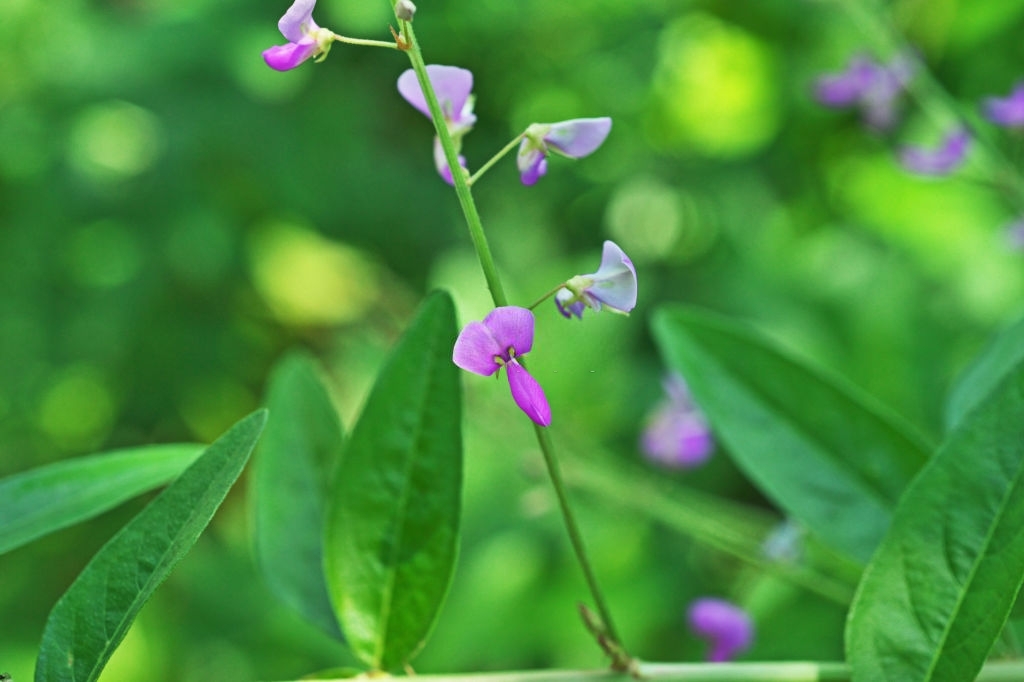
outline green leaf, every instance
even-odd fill
[[[461,400],[459,375],[451,357],[456,332],[454,306],[448,294],[434,293],[425,300],[418,314],[382,369],[362,414],[349,439],[334,481],[328,516],[325,565],[330,593],[347,640],[357,656],[374,670],[388,671],[403,665],[418,651],[431,629],[448,589],[456,558],[459,525],[462,452],[460,424]]]
[[[716,434],[742,468],[767,496],[827,545],[862,563],[867,561],[885,533],[902,491],[927,459],[927,447],[892,415],[851,386],[795,359],[755,332],[714,315],[680,307],[659,310],[654,320],[654,333],[667,364],[684,376],[696,400],[706,414]]]
[[[165,484],[180,474],[201,452],[203,446],[188,444],[147,446],[76,458],[16,474],[0,480],[0,497],[4,511],[0,519],[0,555],[50,533],[93,517],[142,493]]]
[[[1024,577],[1024,363],[1019,363],[975,409],[971,410],[906,492],[895,515],[891,529],[864,574],[846,626],[847,653],[857,680],[904,682],[960,681],[974,679],[1003,627]]]
[[[952,430],[968,412],[989,394],[998,383],[1024,359],[1024,317],[996,335],[958,380],[947,401],[946,410],[946,422],[947,430]]]
[[[333,636],[340,638],[341,634],[328,594],[323,569],[324,518],[327,505],[327,492],[333,469],[343,446],[342,426],[314,361],[303,353],[291,353],[278,363],[269,380],[266,402],[270,416],[253,463],[253,509],[256,554],[264,576],[275,594],[309,620]]]
[[[168,487],[100,549],[51,611],[44,632],[35,672],[35,682],[93,682],[99,675],[144,603],[196,541],[240,473],[266,421],[266,412],[261,410],[240,421],[212,445]]]

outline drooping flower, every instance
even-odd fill
[[[473,110],[473,98],[471,94],[473,85],[473,76],[470,71],[458,67],[439,65],[427,65],[426,69],[429,80],[438,100],[449,133],[455,145],[457,153],[461,149],[462,139],[472,128],[476,120]],[[398,78],[398,91],[413,106],[429,118],[430,114],[426,99],[414,70],[408,69]],[[449,184],[453,184],[452,172],[446,159],[439,138],[435,137],[434,144],[434,154],[435,164],[439,173]],[[459,154],[458,159],[461,168],[466,169],[466,159]]]
[[[706,659],[711,662],[723,662],[730,661],[749,647],[754,637],[754,626],[751,618],[744,610],[728,601],[716,598],[707,597],[695,600],[690,606],[688,612],[688,622],[691,629],[699,636],[709,641],[711,648]]]
[[[867,57],[857,56],[852,59],[844,71],[822,76],[815,81],[814,90],[815,96],[819,103],[832,108],[858,107],[866,125],[879,130],[886,130],[894,125],[897,118],[899,97],[914,74],[916,68],[914,60],[905,55],[898,55],[887,65],[875,61]]]
[[[904,146],[899,153],[899,159],[904,168],[912,172],[924,175],[945,175],[950,173],[960,166],[965,159],[970,146],[970,137],[966,129],[960,128],[945,136],[939,146],[932,148],[928,148],[912,146]]]
[[[517,360],[531,350],[534,336],[534,315],[529,309],[513,306],[497,307],[481,322],[474,321],[465,326],[454,343],[453,362],[462,369],[484,376],[490,376],[505,366],[512,395],[515,402],[534,422],[542,426],[548,426],[551,422],[550,408],[541,386]]]
[[[262,53],[265,62],[272,68],[279,71],[286,71],[294,68],[311,57],[316,57],[318,62],[326,55],[336,35],[329,30],[319,27],[312,18],[312,13],[317,0],[295,0],[278,22],[279,30],[289,42],[285,45],[273,46]]]
[[[589,307],[599,312],[603,306],[614,312],[627,314],[635,307],[637,298],[637,281],[635,269],[629,257],[612,241],[606,240],[604,244],[601,264],[597,272],[586,275],[577,275],[566,282],[555,294],[555,303],[562,315],[570,319],[573,315],[580,319],[585,308]]]
[[[694,402],[682,377],[673,373],[662,382],[667,397],[655,410],[642,434],[640,445],[642,451],[650,460],[665,466],[675,468],[691,468],[703,464],[712,453],[715,443],[705,417]]]
[[[1007,97],[992,97],[984,99],[982,109],[986,118],[999,126],[1017,128],[1024,127],[1024,81],[1017,84]]]
[[[517,156],[517,164],[523,185],[532,185],[547,172],[547,157],[552,151],[571,158],[580,158],[591,154],[602,144],[609,134],[612,124],[610,117],[576,119],[550,124],[531,124],[525,132]]]

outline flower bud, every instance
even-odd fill
[[[409,0],[398,0],[395,6],[395,13],[398,19],[404,21],[412,21],[416,10],[415,4]]]

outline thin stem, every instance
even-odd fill
[[[416,74],[447,162],[452,171],[454,186],[495,307],[507,306],[507,299],[496,269],[466,175],[461,170],[456,149],[428,75],[423,57],[411,23],[400,22],[408,44],[406,51]],[[564,522],[577,558],[602,621],[604,632],[599,641],[613,657],[613,667],[620,670],[628,668],[631,662],[619,639],[610,614],[598,585],[570,505],[549,435],[543,427],[535,426],[536,435],[558,498]]]
[[[500,150],[490,159],[484,164],[467,180],[467,184],[471,186],[486,172],[502,158],[517,146],[523,138],[524,133],[521,133]]]
[[[335,42],[340,42],[353,45],[388,48],[397,50],[399,47],[395,42],[366,39],[352,38],[334,34],[332,40]]]
[[[409,46],[407,52],[427,103],[440,142],[453,177],[453,182],[459,202],[467,222],[468,229],[495,306],[499,307],[507,305],[507,299],[497,271],[469,185],[459,163],[456,148],[447,127],[441,108],[428,77],[424,60],[411,23],[402,21],[404,33],[408,36]]]
[[[559,284],[546,293],[528,307],[531,311],[549,298],[557,293],[561,289],[565,287],[566,283],[563,282]]]

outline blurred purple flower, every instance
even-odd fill
[[[986,98],[983,103],[983,112],[986,118],[998,125],[1005,127],[1024,127],[1024,82],[1017,84],[1010,94],[1004,98],[996,97]]]
[[[898,99],[916,70],[915,62],[907,55],[898,55],[887,66],[863,56],[855,56],[844,71],[819,77],[814,84],[815,96],[819,103],[832,108],[858,107],[866,124],[881,131],[890,128],[896,123]]]
[[[318,61],[326,55],[335,36],[333,32],[318,26],[312,18],[312,12],[317,0],[295,0],[278,22],[279,30],[289,42],[285,45],[271,47],[262,53],[265,62],[272,68],[279,71],[291,70],[315,55]]]
[[[435,93],[450,135],[456,147],[456,151],[461,150],[462,139],[472,128],[476,120],[473,110],[473,98],[471,94],[473,85],[473,76],[470,71],[458,67],[439,65],[427,65],[426,69],[429,80]],[[414,70],[408,69],[399,76],[397,86],[400,94],[413,106],[430,119],[430,111]],[[452,172],[445,158],[439,138],[435,137],[434,144],[434,159],[438,172],[447,183],[453,184]],[[461,168],[466,169],[466,159],[459,154],[458,159]]]
[[[667,396],[654,411],[641,437],[641,449],[648,458],[657,463],[674,468],[690,468],[698,466],[707,460],[714,448],[714,441],[705,418],[692,399],[682,377],[677,374],[671,374],[662,383]]]
[[[749,647],[754,637],[754,627],[751,618],[744,610],[725,600],[707,597],[695,600],[690,606],[688,612],[688,622],[691,629],[699,636],[709,641],[712,646],[706,659],[711,662],[721,662],[730,661]]]
[[[559,289],[555,295],[555,303],[562,315],[570,319],[574,315],[578,318],[582,318],[583,310],[588,307],[598,311],[605,307],[613,312],[627,314],[635,307],[637,298],[637,281],[635,269],[629,257],[613,241],[605,240],[603,247],[602,260],[598,271],[592,274],[575,276],[566,282],[564,288]]]
[[[518,362],[518,358],[528,353],[532,347],[534,332],[534,315],[529,309],[512,306],[495,308],[482,322],[471,322],[462,329],[454,345],[453,362],[462,369],[484,376],[490,376],[505,366],[514,401],[535,423],[547,427],[551,422],[550,408],[545,395],[539,384]]]
[[[965,159],[970,146],[970,137],[966,129],[960,128],[947,135],[938,147],[932,148],[905,146],[899,151],[899,159],[904,168],[912,172],[925,175],[945,175],[950,173],[960,166]]]
[[[1010,248],[1016,251],[1024,251],[1024,218],[1019,218],[1012,222],[1004,228],[1004,232],[1006,241]]]
[[[532,124],[526,129],[517,157],[517,163],[523,185],[533,185],[547,171],[547,155],[553,151],[573,159],[589,155],[601,145],[609,134],[612,124],[610,117],[575,119],[552,124]]]

